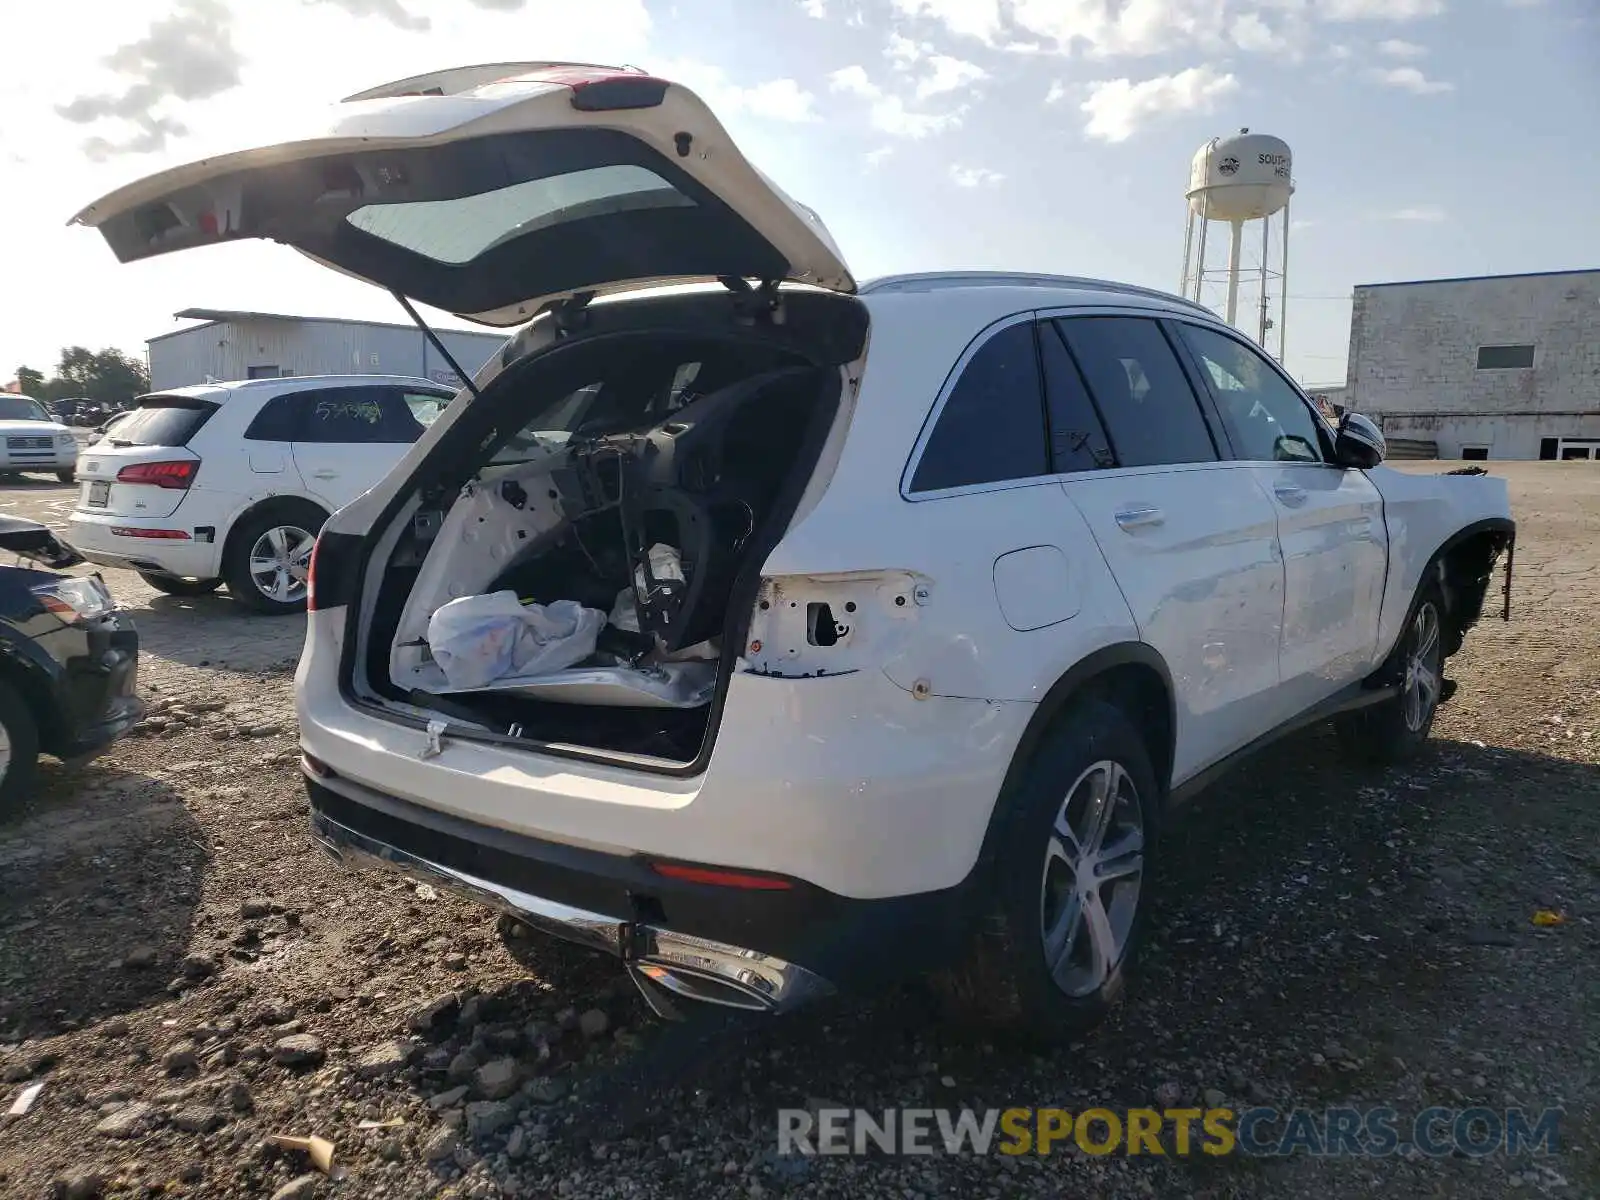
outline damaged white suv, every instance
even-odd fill
[[[241,237],[271,238],[410,299],[518,332],[382,483],[331,518],[318,541],[298,702],[314,833],[336,856],[432,878],[560,936],[618,955],[661,1013],[695,1000],[773,1012],[896,964],[948,967],[1034,1033],[1065,1031],[1097,1018],[1119,993],[1140,938],[1146,888],[1169,807],[1265,740],[1320,719],[1336,719],[1354,751],[1392,757],[1416,750],[1450,688],[1442,669],[1484,607],[1494,565],[1515,538],[1504,483],[1490,476],[1401,474],[1381,467],[1382,434],[1358,417],[1331,429],[1277,365],[1202,307],[1144,288],[1049,276],[927,275],[856,286],[821,223],[750,166],[706,107],[687,89],[630,70],[500,63],[410,79],[354,96],[304,139],[201,161],[116,191],[81,214],[125,261]]]

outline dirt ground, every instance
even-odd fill
[[[426,888],[345,873],[311,847],[297,770],[290,688],[301,622],[244,616],[224,596],[186,601],[157,596],[130,573],[106,573],[144,633],[143,688],[158,710],[136,737],[75,774],[47,763],[39,795],[0,824],[0,1115],[31,1082],[44,1085],[25,1115],[0,1117],[0,1196],[530,1197],[999,1196],[1146,1197],[1600,1197],[1600,621],[1600,469],[1589,463],[1499,464],[1520,522],[1512,623],[1486,617],[1449,669],[1461,690],[1439,716],[1432,753],[1406,771],[1359,771],[1344,765],[1326,731],[1296,737],[1220,783],[1179,817],[1155,898],[1157,932],[1133,996],[1106,1027],[1053,1057],[1010,1049],[934,1023],[917,988],[711,1032],[656,1024],[612,965],[542,942],[503,938],[492,918]],[[1560,1152],[1551,1156],[1226,1159],[1136,1156],[801,1158],[776,1154],[779,1107],[1140,1106],[1211,1105],[1563,1108]],[[0,490],[0,509],[62,523],[72,491],[42,482]],[[644,1123],[617,1133],[579,1099],[606,1081],[632,1084]],[[267,1137],[316,1134],[335,1143],[334,1180]]]

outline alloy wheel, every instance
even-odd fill
[[[291,604],[304,600],[307,593],[310,559],[315,540],[314,533],[295,525],[274,526],[263,532],[252,547],[249,558],[249,569],[252,581],[263,596],[280,603]]]
[[[1145,851],[1142,802],[1128,772],[1116,761],[1104,760],[1087,767],[1068,791],[1053,823],[1041,880],[1040,929],[1046,966],[1058,989],[1072,997],[1090,996],[1103,986],[1126,953],[1141,898]]]
[[[1415,615],[1408,635],[1403,692],[1403,712],[1406,728],[1414,734],[1422,731],[1437,704],[1441,691],[1441,674],[1442,666],[1439,611],[1432,600],[1422,603]]]

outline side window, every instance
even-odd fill
[[[1029,478],[1049,473],[1041,383],[1032,322],[1016,323],[991,336],[968,361],[946,401],[916,469],[910,488],[914,492]]]
[[[256,415],[243,435],[246,440],[291,442],[299,439],[300,427],[300,416],[307,393],[293,393],[270,399]]]
[[[296,441],[323,443],[364,444],[415,441],[422,428],[393,389],[365,386],[318,390],[299,394],[304,409]]]
[[[1310,407],[1259,353],[1235,339],[1211,329],[1179,322],[1180,335],[1201,366],[1234,442],[1238,458],[1252,461],[1323,462],[1322,437]]]
[[[1107,431],[1119,465],[1129,467],[1216,461],[1217,453],[1197,399],[1175,353],[1161,329],[1152,319],[1129,317],[1076,317],[1058,320],[1057,326],[1083,373]]]
[[[424,429],[430,426],[442,413],[453,397],[436,393],[407,392],[402,394],[402,399],[407,407],[412,418]]]
[[[1117,465],[1104,427],[1090,397],[1083,379],[1067,350],[1054,323],[1046,321],[1038,329],[1039,347],[1047,400],[1053,471],[1060,473],[1075,472],[1111,467]]]

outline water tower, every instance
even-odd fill
[[[1185,296],[1215,308],[1214,295],[1220,284],[1226,289],[1221,311],[1227,323],[1237,326],[1241,278],[1255,289],[1258,314],[1256,340],[1266,350],[1269,331],[1277,330],[1277,356],[1282,362],[1285,339],[1289,204],[1293,191],[1291,150],[1287,143],[1273,136],[1252,133],[1247,128],[1230,137],[1213,139],[1199,149],[1192,161],[1187,193],[1188,213],[1181,292]],[[1207,266],[1208,232],[1216,222],[1228,225],[1230,233],[1226,268]],[[1243,258],[1253,252],[1254,230],[1247,237],[1246,224],[1260,222],[1259,261],[1246,265]],[[1275,281],[1280,310],[1275,324],[1269,315],[1271,289]],[[1281,226],[1278,254],[1273,254],[1272,223],[1275,216]]]

